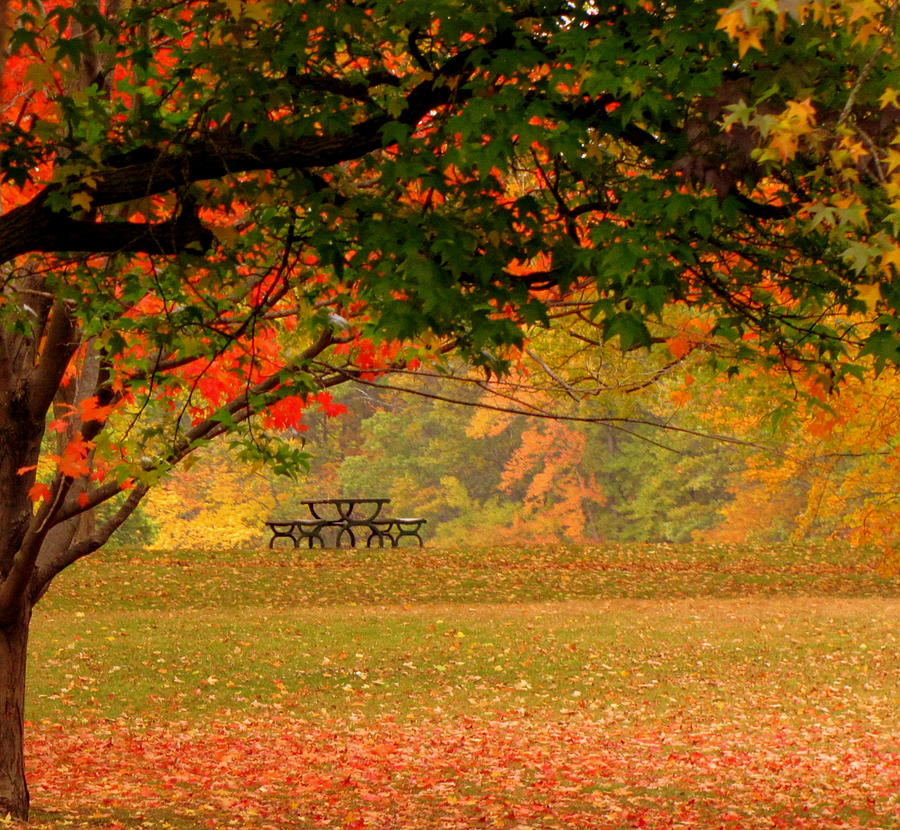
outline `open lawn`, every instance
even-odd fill
[[[569,550],[254,551],[234,553],[106,553],[85,561],[63,576],[38,609],[32,641],[28,741],[34,820],[40,828],[448,828],[900,828],[900,605],[897,579],[877,556],[834,550],[634,546]]]

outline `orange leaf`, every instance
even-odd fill
[[[58,468],[63,475],[74,478],[90,474],[90,468],[87,462],[87,456],[92,444],[81,439],[80,432],[77,437],[68,443],[61,458],[57,458]]]
[[[823,439],[828,437],[840,423],[840,418],[835,418],[819,417],[806,425],[806,429],[809,434],[817,438]]]
[[[670,395],[671,400],[678,406],[684,406],[692,400],[693,396],[691,392],[686,388],[674,390]]]
[[[694,347],[692,341],[684,337],[674,337],[666,339],[666,345],[673,357],[679,359],[690,353]]]
[[[81,401],[79,405],[79,414],[82,422],[95,421],[101,422],[105,421],[115,408],[112,405],[100,406],[96,397],[90,397]]]
[[[37,502],[41,500],[45,500],[49,501],[51,497],[51,490],[45,483],[36,482],[30,489],[28,494],[29,498],[32,502]]]
[[[49,423],[48,428],[50,431],[55,432],[61,434],[65,432],[67,428],[67,424],[65,420],[61,419],[55,419]]]

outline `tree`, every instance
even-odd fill
[[[180,466],[178,474],[167,478],[149,492],[142,505],[148,516],[158,529],[152,545],[160,549],[208,550],[258,547],[263,540],[268,541],[267,529],[260,521],[261,517],[286,514],[273,510],[274,503],[269,482],[262,472],[260,464],[241,463],[218,441],[196,452],[189,469]]]
[[[742,382],[730,394],[731,402],[708,414],[715,427],[748,437],[757,436],[774,425],[781,452],[767,452],[761,447],[750,453],[742,470],[728,477],[728,487],[735,499],[722,511],[723,520],[707,537],[715,541],[770,541],[780,533],[798,542],[810,540],[841,540],[855,545],[882,548],[886,568],[897,561],[900,499],[895,485],[900,454],[900,421],[897,373],[884,373],[879,377],[866,376],[846,382],[836,395],[827,396],[820,386],[810,385],[807,396],[791,407],[772,407],[774,378],[756,377],[752,387]]]
[[[734,344],[728,365],[750,360],[837,381],[863,363],[897,361],[898,206],[896,4],[791,2],[682,3],[633,0],[610,4],[547,0],[489,4],[442,0],[334,0],[328,4],[282,0],[58,0],[9,0],[0,5],[3,74],[0,92],[0,270],[0,677],[0,811],[26,817],[28,798],[22,762],[25,651],[31,611],[59,572],[103,545],[159,478],[209,440],[229,438],[288,473],[304,460],[272,443],[265,427],[298,428],[308,407],[333,408],[327,388],[451,348],[494,373],[504,368],[503,349],[586,285],[597,295],[590,314],[627,349],[651,342],[647,321],[672,303],[705,311],[715,336]],[[99,507],[112,501],[112,518],[95,521]]]
[[[420,394],[439,393],[443,386],[436,378],[421,379],[418,374],[406,382],[415,384],[416,396],[398,392],[383,397],[385,406],[360,422],[358,432],[362,440],[346,453],[338,469],[338,481],[343,492],[384,492],[402,510],[409,509],[429,520],[424,532],[432,538],[436,529],[441,528],[440,542],[445,544],[447,523],[467,524],[474,533],[459,534],[470,541],[490,539],[491,527],[482,535],[476,525],[487,509],[499,508],[497,487],[506,458],[513,445],[510,440],[482,441],[468,432],[470,410],[443,401],[422,399]],[[510,514],[510,508],[501,509],[504,514]],[[498,413],[489,412],[495,420]]]
[[[362,439],[349,448],[338,471],[345,493],[380,489],[402,504],[416,502],[418,512],[429,519],[429,533],[442,544],[582,543],[645,540],[690,541],[694,532],[713,525],[728,496],[723,483],[739,465],[742,451],[763,449],[762,438],[741,429],[742,439],[729,438],[723,425],[703,420],[705,408],[720,406],[718,377],[705,369],[702,353],[675,359],[665,341],[650,351],[621,352],[589,342],[593,326],[569,322],[566,329],[533,334],[508,375],[491,379],[460,366],[457,374],[418,371],[403,379],[396,374],[374,380],[368,388],[383,395],[382,409],[359,423],[354,433]],[[684,401],[685,385],[693,391],[690,401]]]

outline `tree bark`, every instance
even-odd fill
[[[29,809],[29,795],[26,781],[24,761],[24,710],[27,641],[32,608],[26,605],[16,619],[0,630],[0,818],[9,815],[18,820],[27,820]]]

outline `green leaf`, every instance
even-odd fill
[[[636,348],[643,347],[649,348],[652,343],[652,337],[643,319],[633,312],[623,312],[603,321],[603,335],[605,341],[618,336],[620,341],[621,348],[626,351]]]

